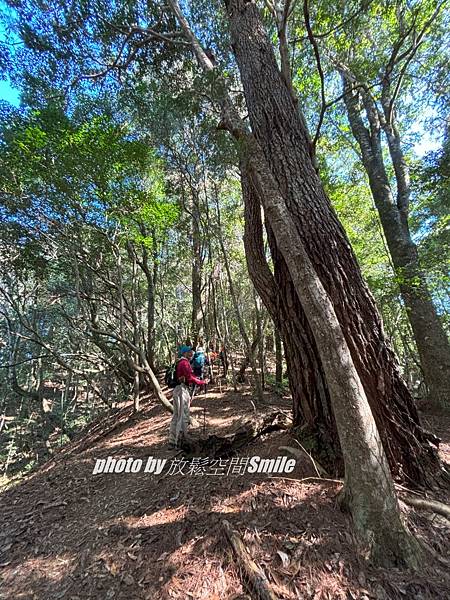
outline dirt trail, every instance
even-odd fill
[[[327,481],[294,481],[316,475],[309,458],[298,462],[287,480],[264,475],[167,474],[167,469],[160,475],[144,473],[92,474],[96,459],[105,458],[181,458],[167,448],[167,435],[170,417],[159,405],[150,402],[138,416],[133,416],[129,406],[88,429],[80,439],[64,448],[57,456],[20,484],[0,494],[0,598],[10,600],[86,600],[90,599],[157,600],[243,599],[252,597],[243,588],[241,573],[224,535],[222,521],[225,517],[241,536],[253,557],[264,570],[279,599],[311,598],[410,599],[450,597],[450,583],[440,570],[424,568],[422,575],[370,569],[357,558],[347,517],[336,507],[336,496],[341,484]],[[252,414],[251,393],[247,388],[238,394],[213,390],[194,399],[193,412],[202,425],[205,418],[206,433],[228,433],[234,429],[242,416]],[[449,553],[449,528],[445,519],[434,516],[432,523],[426,513],[415,513],[404,507],[413,519],[414,527],[441,553]],[[283,454],[278,447],[295,445],[287,432],[275,432],[244,449],[239,456],[273,457]],[[289,399],[269,398],[267,403],[289,411]]]

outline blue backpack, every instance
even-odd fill
[[[192,364],[193,367],[199,368],[199,369],[203,367],[205,363],[205,356],[203,352],[196,352],[193,359]]]

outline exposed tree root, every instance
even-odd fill
[[[430,510],[445,517],[450,520],[450,506],[446,504],[440,502],[419,497],[403,496],[402,499],[405,503],[416,508]]]
[[[256,596],[259,600],[277,600],[277,597],[272,590],[270,590],[267,578],[262,570],[251,558],[248,551],[239,535],[232,529],[229,521],[223,520],[222,523],[226,535],[233,549],[240,568],[240,572],[244,574],[246,583],[251,587]]]

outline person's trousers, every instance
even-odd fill
[[[186,436],[187,430],[190,424],[190,395],[188,387],[182,384],[175,387],[173,393],[173,413],[169,435],[169,443],[176,446],[180,443],[182,438]]]

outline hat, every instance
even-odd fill
[[[192,349],[192,347],[190,346],[182,345],[179,349],[179,354],[182,355],[187,352],[191,351]]]
[[[202,353],[204,353],[204,348],[200,346],[197,348],[197,352]]]

